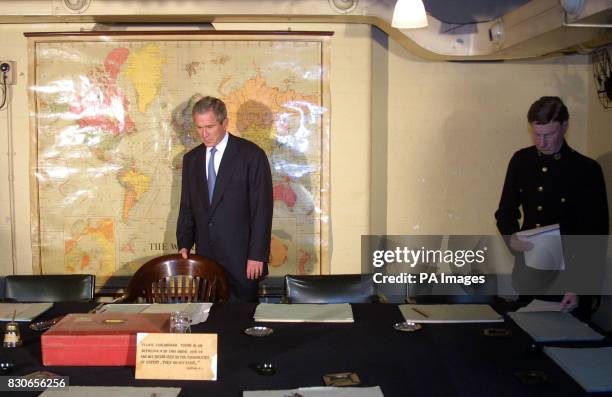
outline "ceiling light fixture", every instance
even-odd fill
[[[562,7],[566,13],[572,15],[570,16],[577,17],[580,13],[584,5],[584,0],[561,0],[560,2]]]
[[[424,5],[422,0],[398,0],[395,6],[392,21],[392,27],[404,29],[421,28],[429,26]]]
[[[338,13],[345,14],[352,12],[357,7],[358,1],[359,0],[329,0],[330,7],[336,12]]]
[[[500,19],[493,24],[489,30],[489,38],[495,45],[498,49],[502,46],[505,36],[505,29],[502,20]]]

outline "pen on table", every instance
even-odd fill
[[[426,318],[429,318],[429,316],[425,313],[420,310],[415,308],[410,308],[414,311],[420,315]]]
[[[105,304],[106,303],[101,303],[99,304],[91,310],[90,309],[90,313],[97,313]]]

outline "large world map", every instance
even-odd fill
[[[269,264],[271,275],[320,273],[323,249],[327,244],[321,225],[326,216],[327,167],[324,140],[328,123],[324,54],[325,39],[319,38],[280,40],[276,38],[240,39],[224,37],[167,40],[145,39],[102,40],[89,37],[85,40],[48,40],[35,42],[33,59],[36,80],[32,87],[35,124],[33,131],[35,144],[33,191],[35,261],[43,273],[92,273],[103,283],[113,276],[130,275],[148,259],[177,251],[175,234],[180,196],[182,155],[200,143],[192,125],[191,108],[204,94],[219,97],[227,103],[230,132],[255,142],[267,153],[273,174],[274,216]]]

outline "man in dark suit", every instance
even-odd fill
[[[568,110],[559,97],[542,97],[531,105],[527,116],[534,145],[517,151],[510,161],[498,209],[495,214],[498,229],[507,239],[509,247],[516,258],[513,274],[513,285],[527,298],[542,285],[545,291],[546,283],[561,280],[567,288],[561,301],[563,309],[570,310],[579,305],[579,296],[570,290],[574,288],[586,291],[580,304],[581,311],[587,316],[592,309],[597,282],[602,279],[608,230],[608,208],[605,184],[601,167],[596,161],[581,154],[569,147],[564,138],[568,126],[569,114]],[[564,237],[564,253],[568,268],[565,275],[559,279],[557,272],[531,269],[525,265],[522,252],[533,249],[532,243],[521,239],[515,232],[547,226],[559,223],[561,233]],[[520,217],[523,225],[519,226]]]
[[[255,144],[227,132],[228,121],[226,106],[221,100],[211,97],[205,97],[194,105],[192,113],[197,132],[203,143],[183,156],[181,201],[177,225],[177,240],[179,251],[185,259],[195,242],[196,254],[211,258],[223,266],[227,273],[232,300],[255,301],[258,293],[258,279],[268,273],[267,264],[269,256],[273,207],[272,179],[269,163],[264,151]]]

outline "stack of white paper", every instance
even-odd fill
[[[0,321],[11,321],[15,311],[15,321],[26,322],[31,321],[38,316],[52,307],[54,303],[0,303]]]
[[[522,231],[517,233],[520,238],[533,244],[533,248],[524,252],[525,264],[535,269],[553,271],[565,270],[565,265],[559,224],[556,224]]]
[[[383,394],[379,386],[373,387],[317,387],[301,388],[289,390],[275,390],[247,391],[243,392],[243,397],[279,397],[296,396],[298,395],[304,397],[383,397]]]
[[[594,331],[586,324],[581,322],[570,314],[563,312],[513,312],[508,314],[519,326],[533,338],[535,342],[569,342],[592,341],[598,341],[604,339],[604,336]]]
[[[205,322],[208,317],[212,303],[204,302],[193,302],[189,303],[165,304],[156,303],[152,304],[108,304],[102,307],[97,313],[161,313],[188,312],[191,316],[191,324],[193,325]]]
[[[321,322],[344,323],[354,323],[352,310],[349,304],[270,304],[262,303],[257,306],[254,316],[254,320],[260,322]]]
[[[406,304],[398,306],[406,321],[418,323],[469,323],[492,322],[504,322],[503,317],[492,309],[489,305],[479,304],[455,304],[439,305],[435,304],[427,305]]]
[[[534,299],[526,306],[519,308],[516,312],[560,312],[562,309],[561,302],[546,301]]]

